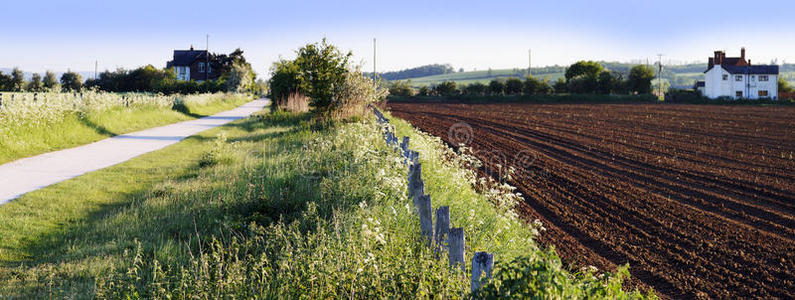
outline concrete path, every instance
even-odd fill
[[[268,104],[268,100],[261,99],[250,102],[232,110],[227,111],[211,116],[117,136],[86,145],[39,155],[14,161],[0,166],[0,205],[16,198],[26,193],[90,172],[105,168],[128,160],[140,155],[163,148],[176,143],[187,137],[212,128],[217,127],[248,116],[262,109]]]

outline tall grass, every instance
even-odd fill
[[[115,135],[203,116],[235,107],[249,100],[246,95],[216,93],[210,94],[166,96],[156,94],[136,93],[128,93],[120,94],[88,91],[83,93],[2,93],[0,108],[0,163],[55,150],[81,145]]]

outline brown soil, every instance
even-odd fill
[[[538,238],[546,245],[554,245],[565,262],[578,266],[593,265],[604,271],[629,262],[634,284],[653,287],[660,296],[674,298],[736,298],[759,297],[795,298],[795,156],[795,107],[627,104],[570,104],[548,105],[526,104],[488,104],[396,103],[389,106],[394,115],[407,120],[415,126],[452,144],[465,141],[485,164],[484,173],[498,173],[498,164],[517,168],[512,182],[526,198],[520,210],[528,220],[540,219],[549,230]]]

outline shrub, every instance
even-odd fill
[[[638,65],[631,68],[627,84],[628,88],[631,92],[636,92],[642,94],[646,94],[651,92],[651,80],[655,77],[654,72],[651,68],[645,65]]]
[[[517,95],[522,93],[523,88],[523,84],[521,80],[520,79],[511,77],[511,78],[507,79],[505,83],[505,93],[509,95]]]
[[[493,79],[489,84],[489,93],[492,95],[501,95],[504,93],[505,89],[505,84],[501,81],[497,79]]]
[[[457,84],[453,81],[445,81],[434,87],[434,92],[438,95],[447,97],[448,96],[454,96],[459,94],[459,89],[458,91]]]
[[[410,81],[394,81],[389,87],[389,94],[392,95],[404,97],[410,97],[414,95],[414,91],[410,84]]]
[[[359,68],[345,73],[343,82],[333,90],[332,101],[329,106],[329,113],[332,120],[340,120],[363,115],[366,109],[367,104],[383,99],[387,96],[388,92],[386,90],[378,88],[373,84],[372,80],[364,76]]]
[[[485,95],[486,92],[488,88],[485,84],[478,82],[474,82],[474,83],[467,85],[464,89],[463,87],[463,92],[468,95],[481,96]]]
[[[431,91],[429,87],[427,86],[421,86],[418,90],[417,96],[429,96],[431,95]]]
[[[299,71],[297,78],[301,81],[306,83],[306,93],[310,98],[310,107],[318,114],[327,118],[330,114],[334,105],[335,88],[344,85],[347,78],[345,74],[349,73],[349,60],[353,53],[343,54],[336,46],[328,44],[324,38],[321,43],[308,44],[299,49],[295,63],[298,67]]]

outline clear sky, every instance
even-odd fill
[[[43,0],[3,1],[0,37],[0,67],[19,67],[30,72],[57,71],[94,71],[94,60],[99,61],[99,69],[132,68],[147,64],[164,67],[174,49],[205,48],[205,34],[210,34],[210,51],[227,53],[240,46],[257,72],[266,74],[272,62],[282,56],[289,59],[301,45],[327,37],[330,42],[352,52],[367,71],[372,70],[372,38],[378,39],[378,71],[387,71],[434,63],[450,63],[456,68],[474,69],[527,67],[527,49],[532,49],[534,66],[568,64],[581,59],[617,61],[656,59],[656,53],[665,54],[664,61],[681,62],[705,61],[715,49],[726,49],[730,56],[738,56],[740,47],[745,46],[753,63],[768,63],[773,59],[795,62],[795,1],[702,1],[698,0],[634,1],[495,1],[267,1],[77,0]]]

